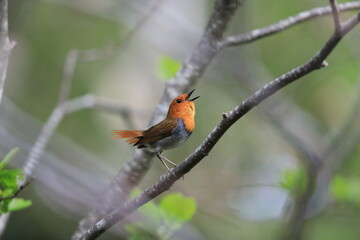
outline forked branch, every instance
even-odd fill
[[[116,223],[143,205],[167,190],[179,179],[187,173],[203,159],[207,156],[226,131],[237,121],[253,108],[272,95],[287,85],[316,70],[326,65],[325,60],[334,49],[343,37],[360,22],[360,12],[346,22],[341,25],[341,31],[335,31],[330,37],[322,48],[306,63],[293,69],[267,84],[253,94],[230,112],[223,114],[223,118],[217,126],[212,131],[198,148],[177,167],[165,175],[156,183],[134,198],[126,202],[99,221],[80,237],[81,240],[95,239]],[[310,163],[315,166],[317,163]]]

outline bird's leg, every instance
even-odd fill
[[[164,160],[171,164],[173,167],[177,167],[177,164],[176,164],[162,155],[160,153],[160,155],[163,159]]]
[[[156,151],[156,155],[162,164],[166,167],[169,172],[170,170],[170,169],[163,160],[161,155],[157,152]]]
[[[170,169],[164,161],[168,162],[169,163],[174,167],[178,166],[177,165],[165,157],[161,155],[161,152],[156,152],[156,155],[164,166],[166,167],[169,172],[170,170]]]
[[[164,161],[164,160],[171,164],[173,167],[177,167],[177,164],[176,164],[168,159],[162,155],[160,154],[163,152],[157,152],[155,153],[156,155],[164,166],[166,167],[168,171],[172,171],[171,170],[166,164]],[[180,177],[183,179],[181,180],[184,180],[184,176]],[[161,180],[161,177],[160,178]]]

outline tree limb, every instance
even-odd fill
[[[7,73],[7,69],[9,58],[10,53],[12,49],[16,44],[15,42],[9,40],[8,33],[8,1],[6,0],[0,0],[0,104],[2,103],[1,102],[4,90],[4,86],[6,78]]]
[[[291,16],[276,23],[263,28],[256,29],[251,31],[247,33],[226,37],[226,38],[218,44],[222,48],[239,45],[252,42],[267,36],[277,33],[295,25],[311,19],[326,15],[333,14],[332,7],[326,6],[328,7],[320,7],[312,9],[307,11],[301,12],[293,16]],[[350,2],[339,4],[337,8],[335,7],[338,16],[336,21],[339,21],[338,11],[347,11],[351,10],[360,9],[360,1],[353,1],[355,2]]]
[[[6,81],[7,70],[10,53],[12,49],[16,44],[14,41],[10,41],[8,35],[8,1],[6,0],[0,0],[0,105],[1,103],[4,91],[5,79]],[[10,213],[7,213],[0,217],[0,236],[2,235],[4,231],[7,224],[8,218],[9,220]]]
[[[138,208],[156,197],[168,189],[179,179],[187,173],[203,159],[207,156],[226,131],[238,120],[253,108],[272,95],[284,87],[298,79],[322,67],[325,60],[334,49],[345,34],[357,25],[360,21],[360,12],[358,14],[343,24],[340,33],[336,31],[330,37],[320,51],[312,57],[309,61],[302,65],[295,68],[267,84],[252,95],[231,111],[223,115],[223,119],[212,131],[198,148],[178,166],[166,174],[156,183],[134,198],[126,202],[99,221],[80,237],[81,240],[95,239],[117,222],[136,210]],[[316,167],[316,162],[310,164]]]

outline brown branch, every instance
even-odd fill
[[[307,11],[301,12],[293,16],[291,16],[276,23],[263,28],[256,29],[246,33],[238,35],[226,37],[226,38],[218,44],[221,48],[240,45],[242,44],[249,43],[254,41],[268,36],[277,33],[295,25],[321,16],[329,15],[333,12],[331,7],[327,6],[328,7],[320,7],[312,9]],[[351,10],[360,9],[360,1],[353,1],[355,2],[350,2],[339,4],[336,12],[338,16],[338,11],[347,11]]]
[[[347,29],[347,31],[341,31],[340,34],[336,32],[332,35],[318,53],[306,63],[300,66],[295,68],[267,84],[256,92],[227,114],[217,126],[213,130],[199,147],[187,158],[178,166],[164,176],[156,183],[134,198],[126,202],[99,221],[80,237],[81,240],[95,239],[121,219],[133,212],[138,208],[156,197],[168,189],[178,180],[187,173],[203,159],[207,156],[226,131],[237,121],[253,108],[272,95],[284,87],[298,79],[322,67],[324,61],[334,49],[345,34],[357,25],[360,21],[360,13],[342,25],[343,29]],[[309,179],[308,189],[305,193],[310,194],[310,189],[314,184]],[[310,167],[314,171],[316,164],[311,164]],[[297,216],[296,220],[300,218],[304,216]],[[299,202],[304,205],[304,201]],[[290,240],[295,238],[286,238]]]

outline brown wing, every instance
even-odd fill
[[[143,134],[142,138],[136,143],[136,145],[140,145],[149,143],[150,144],[166,137],[170,136],[173,133],[170,131],[176,127],[177,123],[177,121],[172,119],[166,119],[161,122],[144,131]]]

